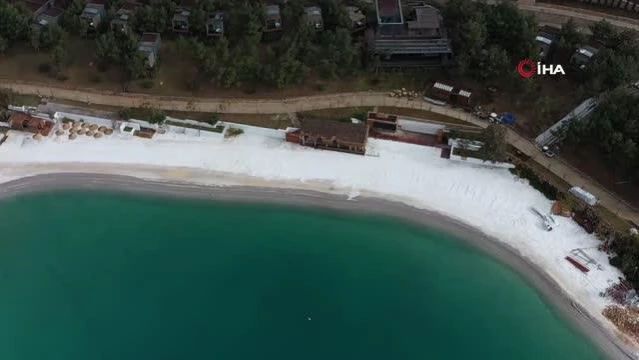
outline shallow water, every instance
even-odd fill
[[[391,220],[288,208],[160,199],[119,194],[58,192],[49,194],[32,195],[0,202],[0,360],[178,359],[540,359],[601,359],[595,347],[565,324],[518,275],[484,255],[447,236]]]

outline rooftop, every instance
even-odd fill
[[[158,33],[143,33],[140,40],[141,43],[156,43],[160,38],[160,34]]]
[[[381,24],[403,24],[404,22],[400,0],[376,0],[376,6],[378,21]]]
[[[409,29],[440,29],[440,15],[438,10],[431,6],[424,6],[413,9],[415,10],[415,19],[407,22]]]
[[[41,14],[50,17],[55,18],[62,15],[64,11],[61,9],[54,7],[50,7]]]
[[[272,18],[279,18],[280,16],[280,9],[279,5],[267,5],[265,8],[267,17]]]
[[[311,119],[305,119],[301,121],[301,126],[300,130],[304,133],[329,138],[335,137],[337,139],[345,142],[362,144],[365,143],[366,139],[367,126],[363,123],[357,124],[327,120]]]

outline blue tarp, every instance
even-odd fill
[[[502,113],[501,121],[503,124],[510,125],[514,124],[516,121],[516,120],[515,116],[511,113],[504,113],[503,115]]]

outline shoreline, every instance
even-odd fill
[[[273,187],[233,185],[216,186],[212,185],[199,185],[195,183],[168,179],[164,181],[150,180],[132,176],[74,172],[66,172],[26,176],[3,183],[0,187],[0,200],[26,194],[68,190],[115,191],[133,194],[169,198],[221,201],[227,202],[292,206],[313,209],[323,209],[339,212],[388,217],[449,234],[505,265],[517,273],[540,294],[556,315],[571,324],[574,329],[587,338],[598,348],[602,354],[611,359],[635,359],[629,349],[610,327],[604,325],[573,301],[570,297],[546,271],[534,264],[513,247],[485,234],[481,230],[437,212],[420,209],[400,202],[373,196],[358,195],[354,200],[346,194],[339,194],[297,188],[293,189],[278,186],[274,182]]]

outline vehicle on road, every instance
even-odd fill
[[[555,157],[555,153],[551,151],[548,147],[549,146],[543,146],[542,149],[543,154],[548,157],[551,158]]]

